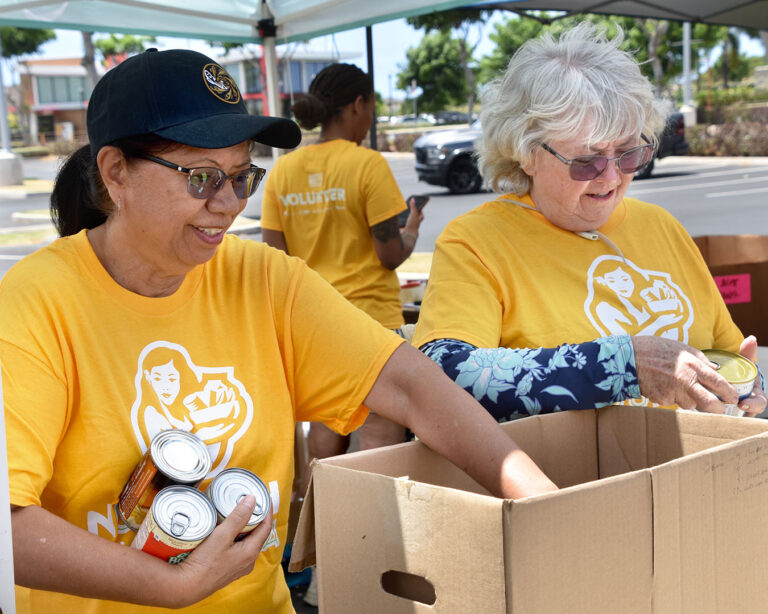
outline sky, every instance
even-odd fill
[[[375,24],[372,28],[375,90],[386,98],[404,99],[406,94],[396,88],[396,75],[401,69],[397,67],[406,63],[405,49],[417,46],[423,34],[409,26],[404,19]],[[346,57],[343,61],[359,65],[362,69],[367,71],[366,35],[364,27],[314,39],[309,44],[314,49],[356,54],[354,57]],[[50,58],[81,57],[83,52],[81,32],[77,31],[56,30],[57,39],[49,42],[41,47],[42,53],[32,56]],[[204,41],[189,39],[160,37],[155,45],[159,48],[189,48],[211,55],[216,55],[217,51],[208,46]],[[492,44],[486,35],[494,30],[492,24],[502,18],[497,16],[484,26],[481,36],[476,29],[471,36],[473,42],[481,38],[478,56],[489,52]],[[298,45],[304,43],[292,43],[286,46]]]
[[[372,29],[375,89],[385,98],[404,99],[407,93],[396,88],[397,74],[406,62],[405,50],[418,45],[424,32],[413,29],[403,18],[374,25]],[[364,27],[317,38],[307,43],[314,49],[356,54],[352,57],[345,57],[344,61],[359,65],[363,70],[367,70],[366,36]],[[41,54],[34,57],[60,58],[67,57],[81,57],[83,52],[81,32],[77,31],[56,30],[57,39],[41,46]],[[497,11],[481,30],[473,29],[470,42],[480,41],[475,58],[490,53],[493,44],[488,37],[494,30],[494,24],[509,19],[503,12]],[[189,48],[211,55],[218,55],[217,50],[211,48],[204,41],[189,39],[161,37],[157,42],[157,48]],[[741,49],[751,55],[762,55],[764,51],[761,43],[742,38]],[[18,82],[18,77],[8,75],[4,67],[3,78],[6,84]],[[287,46],[305,44],[292,43]]]

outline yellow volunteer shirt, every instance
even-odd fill
[[[383,267],[377,256],[370,227],[393,217],[407,207],[387,162],[381,154],[344,139],[306,146],[279,158],[267,177],[262,204],[261,223],[263,228],[279,231],[284,234],[289,253],[302,259],[328,281],[348,300],[388,328],[398,328],[404,323],[397,274]]]
[[[592,240],[552,225],[540,213],[503,200],[517,199],[533,207],[532,199],[509,194],[487,203],[450,222],[437,241],[429,279],[413,342],[418,347],[437,338],[455,338],[480,347],[535,348],[582,342],[613,334],[654,335],[675,339],[701,349],[713,347],[737,351],[743,336],[733,321],[696,246],[682,226],[671,215],[659,207],[626,197],[600,231],[621,250],[623,257],[599,237]]]
[[[116,284],[97,260],[84,231],[42,248],[13,267],[0,282],[0,345],[12,504],[40,505],[62,518],[107,540],[130,541],[130,534],[117,525],[113,506],[130,474],[156,433],[168,427],[195,431],[206,443],[214,464],[202,487],[224,467],[245,467],[260,476],[269,488],[276,510],[274,528],[252,572],[188,610],[203,613],[294,612],[281,567],[293,478],[293,438],[296,421],[319,421],[344,434],[362,424],[368,412],[362,403],[386,361],[402,340],[355,308],[301,261],[263,244],[227,236],[212,260],[190,272],[179,290],[170,297],[148,298],[132,293]],[[165,610],[79,598],[45,591],[19,590],[19,612],[132,613]]]

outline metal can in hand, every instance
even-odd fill
[[[749,397],[752,391],[758,372],[756,365],[751,361],[738,353],[717,349],[706,349],[702,351],[710,361],[716,364],[718,371],[736,390],[741,401]],[[726,404],[726,415],[741,417],[745,413],[735,404]]]
[[[192,433],[183,430],[172,429],[159,432],[152,440],[150,447],[134,469],[123,489],[115,507],[118,520],[137,532],[156,494],[165,487],[176,484],[197,486],[210,471],[212,463],[210,455],[203,441]]]
[[[256,500],[255,507],[247,524],[238,537],[238,539],[248,534],[266,518],[271,508],[271,499],[269,491],[264,482],[255,474],[245,469],[239,468],[229,468],[221,472],[212,480],[205,493],[216,510],[219,522],[223,521],[246,495],[253,494]]]
[[[217,526],[217,516],[212,504],[199,490],[186,486],[170,486],[163,489],[156,495],[148,512],[131,546],[174,564],[182,562]]]

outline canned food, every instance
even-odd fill
[[[740,401],[749,397],[751,393],[758,374],[758,370],[755,364],[745,357],[737,353],[718,349],[707,349],[702,351],[710,361],[716,364],[719,373],[736,389]],[[743,416],[744,412],[738,408],[738,405],[726,404],[725,415],[738,416]]]
[[[255,507],[248,522],[238,538],[245,536],[263,521],[267,516],[271,508],[271,499],[269,491],[264,482],[255,474],[245,469],[239,468],[229,468],[218,474],[212,481],[205,492],[216,510],[219,522],[223,521],[246,495],[253,494],[256,500]]]
[[[186,486],[169,486],[158,492],[131,546],[174,564],[182,562],[215,528],[217,524],[216,512],[211,503],[199,490]]]
[[[134,531],[137,531],[148,511],[156,494],[165,487],[176,484],[197,486],[211,469],[212,461],[206,446],[200,438],[187,431],[172,429],[159,432],[153,439],[148,450],[135,468],[123,489],[115,507],[118,519]]]

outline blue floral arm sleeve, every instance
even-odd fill
[[[549,348],[530,349],[482,348],[454,339],[439,339],[423,345],[420,349],[443,369],[446,374],[473,396],[500,422],[516,417],[564,410],[597,408],[640,396],[632,344],[630,336],[609,336],[595,341],[572,345],[565,344],[553,349]]]

